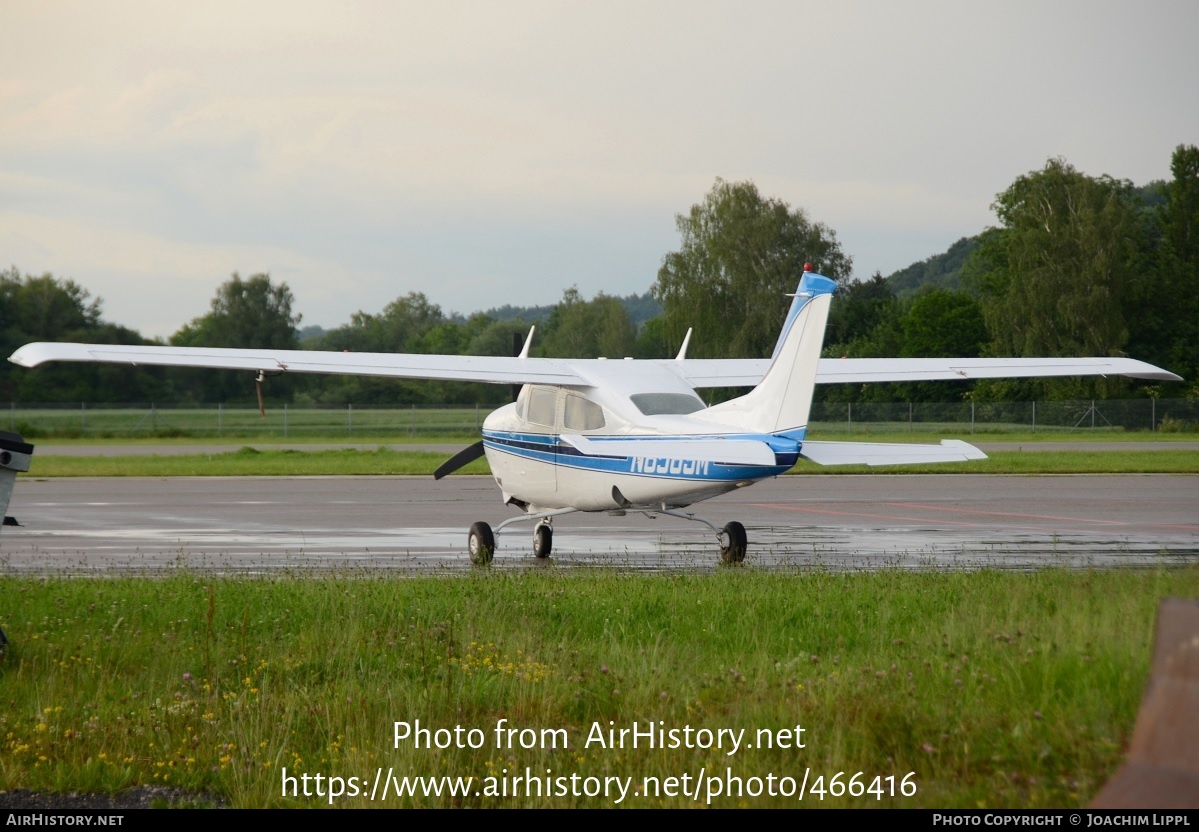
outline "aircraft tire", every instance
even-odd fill
[[[737,564],[743,562],[747,548],[747,536],[744,526],[736,521],[732,521],[723,527],[720,537],[721,543],[721,560],[727,564]]]
[[[533,551],[535,556],[539,558],[546,558],[550,555],[552,548],[553,531],[552,526],[545,524],[539,524],[534,531],[534,542]]]
[[[468,549],[471,562],[477,565],[489,565],[492,561],[496,547],[494,534],[490,526],[484,522],[475,522],[470,528],[468,540]]]

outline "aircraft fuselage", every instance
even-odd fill
[[[702,418],[705,403],[667,367],[612,361],[591,365],[595,384],[587,387],[525,386],[517,402],[494,411],[483,423],[484,450],[504,500],[532,513],[568,507],[588,511],[608,511],[626,508],[678,508],[785,472],[797,461],[800,442],[794,438],[757,434]]]

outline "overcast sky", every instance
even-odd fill
[[[104,300],[104,318],[161,337],[207,311],[215,288],[233,273],[267,272],[290,285],[305,325],[338,326],[359,309],[375,313],[395,297],[419,290],[448,312],[557,302],[566,287],[624,295],[649,289],[664,254],[679,246],[674,217],[702,199],[717,178],[746,180],[834,228],[859,277],[895,271],[995,222],[989,204],[1017,177],[1060,155],[1088,174],[1147,181],[1167,178],[1174,146],[1199,143],[1199,2],[734,2],[169,3],[0,1],[0,265],[73,279]]]

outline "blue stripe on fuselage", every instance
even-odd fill
[[[554,435],[484,431],[484,443],[486,448],[572,469],[606,472],[639,476],[712,482],[754,480],[785,473],[798,459],[798,443],[766,435],[750,434],[726,438],[753,439],[767,443],[775,451],[775,465],[752,465],[673,457],[662,457],[654,454],[653,443],[664,440],[709,439],[713,437],[636,437],[637,441],[646,443],[645,453],[630,456],[623,454],[587,455]],[[602,445],[603,437],[588,436],[594,442]],[[628,441],[631,437],[612,437],[620,441]]]

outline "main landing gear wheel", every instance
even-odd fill
[[[533,554],[538,558],[546,558],[550,555],[552,548],[553,531],[552,526],[547,523],[540,523],[535,527],[534,534]]]
[[[747,546],[747,536],[744,526],[735,520],[724,526],[719,535],[721,549],[720,550],[722,561],[727,564],[737,564],[742,562],[745,558]]]
[[[487,565],[491,563],[496,546],[494,535],[490,526],[484,522],[475,522],[470,528],[468,540],[468,546],[471,563],[478,565]]]

